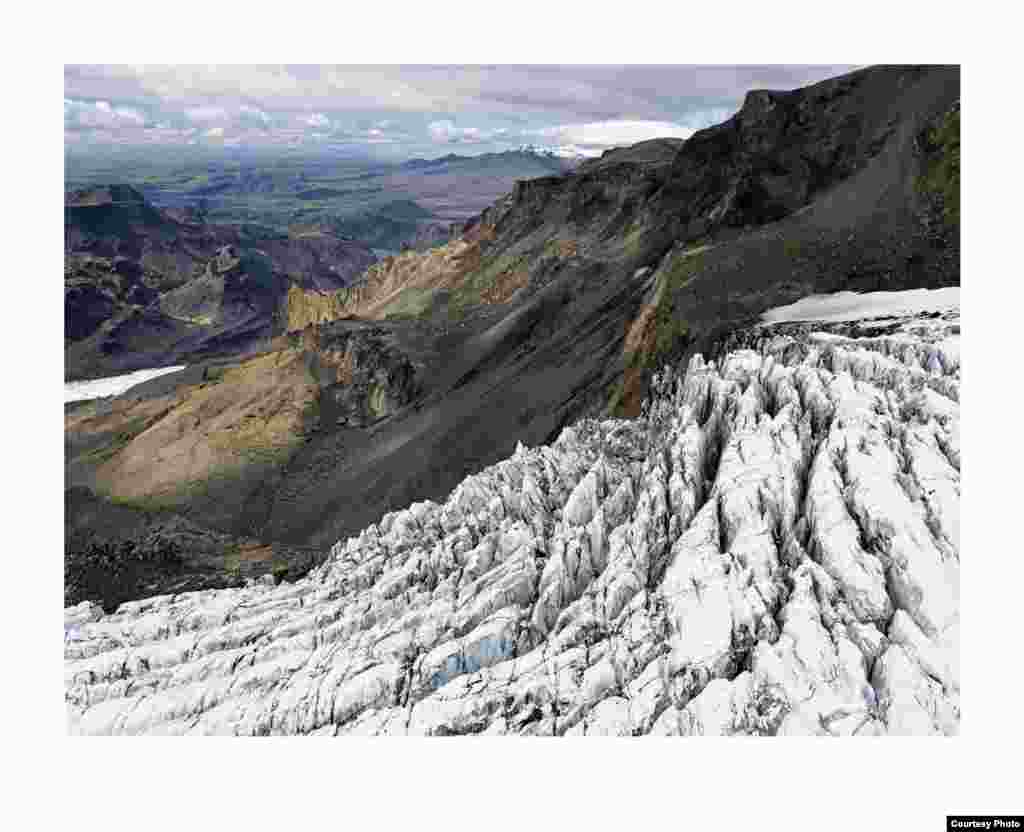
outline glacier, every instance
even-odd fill
[[[466,479],[441,503],[417,502],[335,545],[324,563],[292,584],[263,579],[240,588],[183,593],[127,602],[110,615],[88,601],[65,610],[64,673],[67,731],[72,734],[391,735],[956,735],[959,731],[959,305],[946,296],[938,303],[815,301],[819,321],[804,321],[806,308],[770,312],[760,324],[730,335],[720,351],[656,373],[640,419],[585,419],[565,429],[550,446],[518,447],[513,456]]]

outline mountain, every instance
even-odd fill
[[[439,167],[455,162],[456,163],[472,158],[451,153],[444,156],[432,159],[420,158],[413,158],[400,163],[399,167],[409,170],[420,170]]]
[[[376,259],[367,247],[313,227],[286,234],[254,226],[206,224],[201,213],[185,211],[164,212],[149,204],[137,189],[122,185],[72,191],[65,199],[65,375],[67,379],[97,376],[193,360],[198,356],[246,349],[284,331],[280,322],[291,285],[313,292],[331,292],[346,285]]]
[[[564,156],[530,146],[524,146],[515,150],[487,153],[474,156],[465,156],[452,153],[433,159],[414,158],[398,165],[401,169],[425,172],[461,172],[469,174],[482,174],[499,172],[504,175],[513,175],[519,178],[529,178],[562,173],[571,169],[580,157]]]
[[[65,609],[65,697],[71,734],[693,736],[752,735],[870,736],[959,734],[959,297],[947,291],[820,299],[814,313],[843,323],[803,322],[805,307],[773,310],[769,324],[735,330],[712,361],[698,355],[659,372],[641,418],[578,421],[547,446],[525,447],[457,484],[441,502],[418,501],[332,546],[327,562],[296,582],[252,581],[242,588],[159,596],[121,605],[112,615],[87,602]]]
[[[532,448],[553,442],[580,419],[641,418],[656,370],[702,355],[711,361],[764,312],[811,295],[841,291],[871,292],[959,286],[959,71],[957,67],[872,67],[791,92],[752,91],[734,117],[683,142],[662,139],[613,150],[565,172],[522,180],[464,224],[461,235],[433,249],[385,258],[333,292],[289,282],[272,337],[250,335],[246,355],[230,357],[231,331],[204,357],[198,348],[188,354],[189,369],[148,382],[115,399],[69,407],[66,413],[66,480],[139,513],[106,526],[134,539],[151,517],[177,517],[249,545],[244,563],[255,572],[291,567],[290,551],[320,551],[419,501],[442,500],[467,477],[512,456],[520,442]],[[245,322],[239,302],[262,281],[259,262],[228,254],[203,266],[202,283],[162,301],[174,314],[201,317],[224,308],[224,322]],[[68,604],[85,599],[118,600],[154,592],[127,578],[69,594]],[[82,501],[75,528],[97,528],[99,513]],[[134,322],[149,339],[167,314]],[[242,548],[221,552],[236,579]],[[417,174],[421,183],[436,179],[443,199],[446,177]]]
[[[435,220],[444,223],[463,223],[477,215],[513,189],[518,181],[563,174],[571,170],[577,161],[530,149],[466,156],[451,154],[432,160],[420,159],[409,160],[378,180],[385,190],[406,193],[420,205],[431,212]]]
[[[552,440],[564,426],[587,414],[638,415],[651,371],[664,361],[711,350],[718,339],[771,306],[788,303],[808,294],[841,290],[865,291],[953,285],[959,283],[959,235],[921,182],[940,154],[925,138],[949,117],[960,95],[956,68],[880,68],[866,70],[791,93],[752,93],[733,120],[692,136],[666,163],[664,153],[636,161],[618,150],[567,175],[523,182],[479,219],[461,239],[429,253],[386,259],[369,271],[365,283],[344,290],[342,313],[389,321],[411,316],[422,326],[440,327],[447,373],[424,381],[428,392],[420,408],[380,428],[374,441],[395,454],[348,461],[314,486],[299,489],[295,522],[280,514],[276,533],[291,534],[324,523],[323,545],[372,522],[383,511],[444,494],[463,476],[512,453],[517,441],[536,444]],[[358,490],[360,497],[342,502],[328,496]]]
[[[73,187],[83,191],[100,191],[111,181],[123,181],[165,216],[191,225],[201,221],[210,225],[254,225],[287,233],[293,227],[316,226],[371,247],[392,251],[445,242],[450,238],[447,228],[475,216],[512,188],[517,180],[566,172],[575,161],[525,146],[514,152],[487,154],[475,157],[451,154],[436,160],[412,160],[406,164],[348,160],[326,151],[263,158],[234,158],[232,153],[189,160],[154,154],[151,158],[97,159],[91,163],[74,154],[67,159],[67,176]]]

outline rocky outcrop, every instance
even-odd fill
[[[244,585],[247,580],[265,575],[298,578],[317,562],[318,551],[263,543],[257,540],[202,526],[185,515],[164,510],[152,511],[141,505],[109,501],[85,488],[75,486],[65,491],[64,605],[89,601],[112,613],[122,603],[143,597]]]
[[[442,503],[418,502],[334,546],[327,562],[300,581],[150,598],[121,605],[112,616],[87,603],[65,609],[65,695],[72,733],[693,735],[698,734],[957,734],[959,727],[959,320],[956,311],[939,315],[840,325],[788,323],[748,330],[715,359],[700,356],[656,375],[641,419],[579,421],[550,445],[527,449],[461,482]]]
[[[64,298],[65,342],[74,341],[88,337],[120,310],[147,306],[160,295],[152,280],[148,280],[140,266],[128,258],[107,258],[84,254],[66,256],[64,265],[65,281]]]
[[[311,357],[319,386],[319,429],[330,430],[340,427],[366,427],[395,414],[414,401],[421,390],[417,370],[410,358],[391,339],[387,330],[378,327],[320,331],[311,327],[301,335],[303,342],[314,347]]]
[[[322,292],[314,290],[304,290],[294,284],[289,288],[285,301],[284,319],[286,332],[291,332],[304,329],[308,326],[331,321],[343,317],[345,313],[341,295],[335,292]]]
[[[480,265],[480,240],[459,239],[425,252],[410,251],[386,258],[368,269],[360,282],[338,292],[341,314],[373,319],[380,319],[393,316],[421,315],[430,309],[435,295],[442,290],[450,290],[461,285],[467,275]]]

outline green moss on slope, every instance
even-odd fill
[[[692,279],[698,271],[700,264],[699,249],[688,252],[683,252],[675,257],[662,277],[656,294],[655,332],[653,350],[645,363],[650,367],[656,366],[666,359],[679,342],[686,340],[690,333],[690,326],[683,317],[679,293]]]
[[[960,217],[960,113],[959,107],[949,113],[938,128],[932,130],[929,135],[929,140],[936,151],[930,160],[918,183],[921,189],[938,195],[942,201],[945,219],[950,224],[959,226]]]
[[[521,285],[527,279],[529,258],[524,255],[514,255],[503,254],[486,261],[451,292],[448,303],[449,317],[453,320],[460,320],[470,308],[476,307],[503,297],[503,293],[496,292],[496,288],[503,286]]]
[[[624,348],[624,374],[612,392],[607,408],[609,415],[619,418],[631,418],[639,414],[647,375],[688,344],[691,336],[691,328],[684,316],[680,293],[697,273],[700,267],[699,253],[705,248],[701,247],[672,255],[670,259],[660,270],[652,301],[643,307],[627,333]]]
[[[101,464],[112,458],[131,442],[135,438],[161,417],[141,416],[131,419],[123,425],[108,443],[89,452],[85,457],[92,462]]]

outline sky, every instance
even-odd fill
[[[852,70],[851,66],[766,65],[758,66],[696,65],[563,66],[145,65],[64,65],[64,147],[85,152],[117,146],[166,146],[263,149],[282,148],[337,150],[383,158],[435,157],[451,153],[474,155],[531,145],[561,153],[594,156],[610,148],[657,137],[687,137],[695,131],[731,117],[750,89],[792,89]]]

